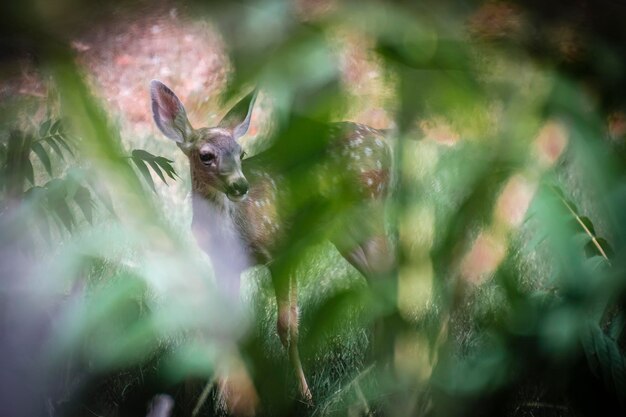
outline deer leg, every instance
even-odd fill
[[[299,329],[298,331],[299,315],[297,301],[297,281],[292,275],[287,282],[275,282],[275,289],[278,309],[277,318],[277,331],[282,344],[288,352],[289,358],[298,379],[300,393],[303,399],[310,403],[312,402],[312,396],[307,383],[302,366],[298,346]]]
[[[238,356],[234,356],[223,365],[227,368],[222,373],[216,380],[219,390],[219,401],[226,412],[230,415],[244,417],[251,417],[255,415],[258,407],[259,401],[253,382],[245,366]],[[194,417],[199,411],[198,405],[196,413],[191,415]]]
[[[289,356],[299,381],[300,393],[303,399],[305,399],[310,405],[312,402],[312,396],[305,377],[301,362],[298,348],[299,332],[299,315],[297,295],[297,279],[292,276],[290,280],[291,281],[290,300],[290,307],[289,314],[290,318],[289,327],[290,338],[289,349]]]
[[[343,257],[359,271],[368,281],[371,293],[375,295],[378,300],[382,301],[383,310],[386,303],[393,303],[396,290],[392,283],[383,279],[389,276],[394,263],[394,256],[387,238],[384,234],[378,234],[370,237],[350,246],[340,246],[336,245]],[[380,360],[384,365],[393,356],[393,334],[390,330],[391,324],[385,315],[384,315],[374,322],[372,330],[372,339],[370,345],[370,354],[373,360]]]

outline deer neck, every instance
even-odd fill
[[[233,203],[228,199],[224,193],[219,191],[202,180],[192,169],[191,171],[192,193],[192,197],[194,200],[202,200],[204,204],[209,204],[215,212],[225,215],[230,215],[233,210]]]

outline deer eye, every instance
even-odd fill
[[[245,157],[247,155],[245,151],[242,151],[240,155],[240,159],[243,160]]]
[[[215,160],[215,154],[214,154],[210,152],[206,152],[204,153],[200,153],[199,156],[200,160],[205,164],[207,165],[213,163]]]

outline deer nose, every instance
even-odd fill
[[[241,196],[245,195],[248,191],[249,187],[248,183],[245,179],[241,178],[234,182],[231,187],[235,195]]]

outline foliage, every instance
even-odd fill
[[[240,361],[249,370],[262,405],[259,415],[572,415],[597,415],[599,408],[620,416],[626,409],[626,283],[624,279],[626,234],[624,141],[607,135],[607,116],[626,104],[613,86],[625,86],[623,46],[596,23],[580,29],[575,18],[559,20],[537,3],[452,2],[448,5],[370,2],[337,4],[320,14],[294,9],[286,2],[192,2],[185,11],[193,19],[213,21],[228,42],[234,71],[223,101],[230,101],[254,83],[274,102],[276,123],[259,158],[267,157],[296,190],[284,208],[295,214],[283,257],[274,267],[280,271],[295,267],[300,280],[302,357],[315,399],[313,407],[299,402],[293,374],[275,332],[276,314],[271,284],[263,266],[246,272],[243,280],[248,311],[236,311],[214,288],[209,266],[189,233],[189,225],[163,207],[172,188],[190,189],[189,179],[176,173],[174,160],[139,149],[125,150],[123,143],[138,143],[134,138],[122,138],[83,77],[68,42],[68,30],[82,30],[86,17],[108,19],[110,10],[90,11],[87,2],[78,1],[47,8],[35,2],[5,8],[2,38],[19,54],[34,54],[38,69],[51,80],[59,109],[32,128],[0,125],[0,308],[9,316],[4,333],[14,335],[0,344],[3,387],[15,383],[15,398],[0,398],[11,415],[144,415],[148,400],[164,392],[175,398],[175,413],[221,414],[215,381],[219,371]],[[324,201],[311,197],[310,174],[320,168],[320,151],[328,139],[324,127],[348,114],[354,100],[331,42],[341,30],[366,39],[392,98],[390,139],[394,154],[394,187],[386,216],[398,263],[391,277],[367,284],[324,239],[329,231],[319,227],[359,215],[349,192]],[[372,328],[382,332],[390,349],[373,351]],[[592,14],[613,23],[614,15],[594,6]],[[66,14],[71,29],[53,17]],[[122,10],[141,15],[143,5]]]

